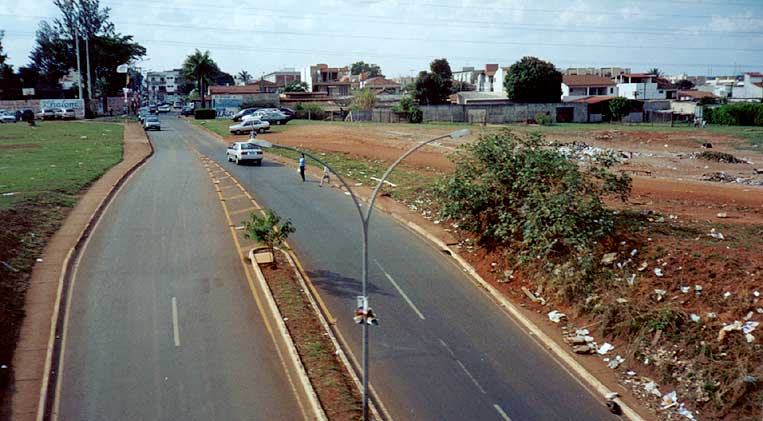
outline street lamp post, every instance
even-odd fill
[[[426,141],[420,142],[401,156],[392,164],[386,170],[373,191],[368,201],[367,210],[363,212],[360,202],[354,192],[344,178],[329,165],[314,155],[296,148],[271,143],[261,139],[249,140],[254,144],[263,148],[277,148],[302,153],[328,168],[339,180],[350,194],[360,217],[362,230],[362,254],[361,295],[363,303],[362,324],[362,406],[363,420],[368,421],[368,406],[369,350],[369,338],[367,313],[368,307],[367,283],[368,277],[368,227],[375,200],[384,183],[390,174],[404,159],[424,146],[435,141],[447,138],[456,139],[470,134],[470,129],[462,129]]]

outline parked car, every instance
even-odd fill
[[[251,143],[245,142],[236,142],[230,145],[229,145],[226,151],[226,156],[229,162],[234,162],[238,165],[247,161],[253,161],[257,165],[261,165],[263,157],[263,152],[259,147]]]
[[[138,118],[142,125],[143,122],[144,124],[145,119],[150,115],[148,111],[142,111],[138,113]]]
[[[68,108],[59,108],[55,110],[55,114],[56,118],[64,120],[70,119],[74,119],[76,118],[75,111],[74,109]]]
[[[242,109],[231,117],[231,120],[236,121],[240,121],[243,119],[242,118],[255,112],[259,109],[255,108],[245,108],[243,109]]]
[[[54,109],[41,109],[41,111],[37,114],[37,118],[41,120],[48,120],[55,119],[56,117],[56,113]]]
[[[153,115],[148,115],[145,119],[143,124],[144,130],[148,131],[149,130],[161,130],[161,124],[159,118]]]
[[[260,120],[269,122],[272,125],[279,125],[288,123],[291,119],[290,117],[283,113],[279,111],[273,112],[265,112],[260,115]]]
[[[229,127],[229,132],[234,134],[238,134],[249,133],[253,131],[260,133],[270,129],[270,124],[266,121],[252,119]]]
[[[296,116],[296,112],[290,108],[282,107],[278,110],[288,116],[290,119],[294,119]]]
[[[162,104],[157,107],[158,112],[162,113],[166,113],[171,111],[171,109],[170,105],[166,104]]]
[[[189,106],[184,106],[182,109],[180,114],[183,116],[190,116],[194,114],[194,108]]]
[[[0,123],[13,123],[17,122],[15,114],[13,114],[3,111],[4,112],[0,112]]]

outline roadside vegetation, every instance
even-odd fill
[[[2,226],[0,233],[0,363],[11,368],[0,370],[0,406],[4,406],[13,371],[11,363],[24,313],[24,300],[32,267],[41,254],[48,239],[57,230],[69,209],[76,203],[78,194],[109,168],[121,161],[123,149],[123,129],[121,125],[105,123],[42,122],[34,127],[23,124],[5,124],[0,126],[0,219]]]

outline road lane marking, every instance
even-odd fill
[[[174,343],[176,347],[180,347],[179,325],[178,321],[178,317],[177,302],[176,297],[172,297],[172,313],[173,329]]]
[[[452,349],[440,338],[437,339],[441,344],[448,352],[451,357],[461,368],[470,379],[475,385],[483,394],[487,394],[486,390],[482,386],[460,360],[456,356]]]
[[[391,276],[390,274],[385,271],[385,270],[378,261],[379,260],[374,259],[375,262],[380,269],[401,295],[408,304],[411,307],[421,320],[425,320],[424,316],[414,304],[411,300],[403,290]]]
[[[501,416],[505,421],[512,421],[511,419],[506,413],[498,404],[495,404],[493,405],[496,410]]]

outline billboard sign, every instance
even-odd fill
[[[212,106],[216,111],[218,117],[224,117],[232,115],[238,112],[243,101],[243,97],[240,95],[215,95],[212,99]]]
[[[80,99],[40,99],[40,109],[59,108],[75,109],[75,115],[79,118],[84,118],[85,113],[85,109],[84,100]]]

